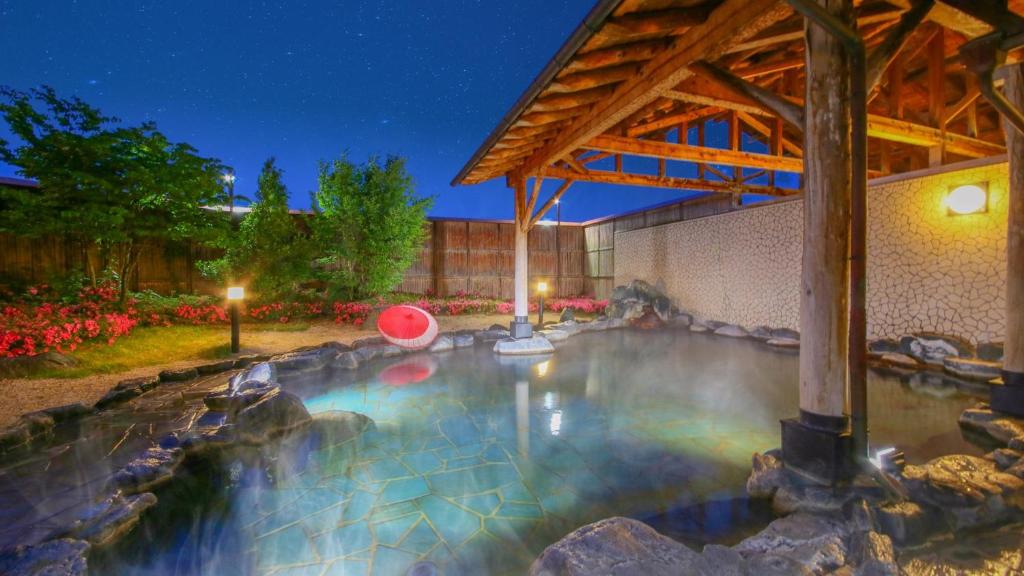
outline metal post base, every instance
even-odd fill
[[[786,467],[813,481],[826,485],[833,486],[854,476],[857,470],[852,448],[852,438],[848,428],[848,418],[840,417],[822,416],[801,410],[800,418],[781,420],[783,461]]]
[[[1018,417],[1024,417],[1024,373],[1012,372],[1003,370],[1002,385],[995,384],[990,387],[990,406],[993,411],[999,412]]]
[[[514,339],[522,339],[531,338],[533,335],[533,327],[530,322],[528,317],[518,317],[517,315],[511,323],[510,328],[510,336]]]

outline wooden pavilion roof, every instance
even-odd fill
[[[480,183],[498,177],[536,177],[700,190],[791,194],[774,186],[774,172],[801,172],[805,50],[803,35],[804,19],[781,0],[600,0],[456,177],[452,185]],[[991,31],[988,25],[938,1],[921,24],[906,26],[917,0],[862,0],[855,2],[858,26],[870,54],[904,26],[908,31],[891,64],[878,70],[881,76],[869,97],[869,171],[880,175],[1005,152],[1001,122],[960,61],[957,49],[970,39]],[[728,149],[706,147],[700,134],[707,120],[728,121]],[[621,159],[625,155],[660,159],[657,174],[626,173]],[[697,162],[699,178],[670,178],[665,169],[666,161]],[[757,153],[742,149],[743,136],[765,142],[769,153]],[[615,170],[595,169],[592,163],[614,156]],[[748,180],[768,173],[770,186],[749,186]],[[697,126],[697,139],[679,140],[678,134]],[[1010,8],[1017,14],[1024,12],[1024,0],[1009,0]],[[722,165],[736,168],[725,172],[715,167]]]

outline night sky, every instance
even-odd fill
[[[75,95],[130,124],[152,119],[172,140],[189,142],[205,155],[219,158],[237,170],[236,191],[251,196],[260,165],[267,156],[277,157],[296,208],[308,208],[318,162],[348,151],[350,158],[361,161],[372,155],[396,154],[406,157],[419,194],[437,196],[432,216],[512,218],[512,201],[502,179],[475,186],[452,188],[449,182],[589,10],[594,0],[440,1],[404,0],[363,2],[330,0],[257,2],[193,0],[115,2],[110,0],[0,0],[0,83],[22,90],[47,83],[63,95]],[[682,195],[679,191],[636,189],[577,183],[563,198],[562,220],[579,221],[662,202]],[[692,166],[672,166],[670,175],[689,175]],[[15,168],[0,164],[0,175],[16,176]],[[626,167],[652,170],[643,160]]]

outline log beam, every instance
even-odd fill
[[[1005,128],[1008,140],[1010,183],[1008,193],[1006,317],[1005,351],[1003,364],[1004,382],[1007,386],[1024,386],[1024,136],[1007,120]],[[1024,109],[1024,64],[1016,64],[1009,68],[1004,87],[1008,100],[1019,110]],[[1024,414],[1024,405],[1017,405],[1015,414]],[[993,407],[997,409],[995,396],[993,396]],[[1017,397],[1024,400],[1024,393]]]
[[[530,219],[528,225],[531,230],[543,217],[560,199],[568,190],[574,182],[574,179],[566,179],[552,195]]]
[[[799,194],[800,190],[764,186],[742,185],[727,181],[722,182],[697,179],[666,176],[662,178],[652,175],[620,172],[605,170],[589,170],[583,175],[563,168],[549,167],[545,170],[546,177],[571,179],[575,181],[657,188],[736,194],[754,194],[776,196],[791,196]]]
[[[800,159],[737,151],[646,140],[631,139],[622,137],[604,135],[596,137],[581,147],[586,149],[630,155],[702,163],[793,172],[803,171],[803,163]]]

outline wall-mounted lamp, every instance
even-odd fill
[[[976,184],[961,185],[951,189],[944,200],[949,215],[953,216],[958,215],[965,215],[983,213],[988,212],[988,183]]]
[[[240,328],[238,303],[244,299],[244,287],[229,287],[227,291],[227,299],[229,303],[229,310],[231,325],[231,353],[239,353]]]

